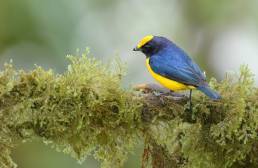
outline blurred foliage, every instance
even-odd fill
[[[88,156],[92,155],[101,162],[101,167],[122,167],[129,153],[143,138],[145,147],[142,157],[142,167],[186,167],[197,168],[212,167],[216,168],[223,167],[258,167],[258,139],[257,135],[258,123],[258,90],[254,86],[253,76],[245,65],[241,67],[240,74],[227,75],[220,84],[215,79],[211,79],[211,86],[220,92],[223,98],[221,101],[211,101],[199,92],[194,95],[194,108],[191,114],[185,101],[178,102],[166,97],[162,98],[151,93],[147,94],[139,92],[127,91],[121,88],[121,81],[124,74],[125,74],[123,64],[118,60],[107,65],[93,58],[88,52],[68,57],[70,64],[64,74],[54,74],[51,69],[47,71],[38,66],[32,71],[17,70],[10,64],[6,64],[0,75],[0,147],[1,151],[0,158],[0,167],[7,168],[15,166],[10,156],[11,152],[20,142],[31,141],[36,137],[41,138],[44,143],[50,145],[55,149],[70,155],[81,162]]]
[[[167,37],[178,43],[189,52],[207,72],[207,74],[213,76],[218,75],[218,71],[226,71],[222,68],[217,68],[217,73],[214,72],[216,67],[221,62],[219,60],[210,66],[209,62],[212,56],[211,53],[215,43],[223,37],[223,33],[229,29],[235,30],[244,25],[250,26],[257,22],[258,13],[255,7],[257,6],[257,0],[244,1],[240,0],[221,0],[217,1],[207,0],[196,0],[192,1],[186,0],[179,1],[175,0],[170,1],[168,0],[160,2],[153,0],[138,1],[98,0],[93,1],[89,0],[77,0],[73,1],[65,0],[58,0],[54,1],[48,0],[43,1],[37,0],[0,0],[0,60],[5,61],[13,58],[17,59],[15,63],[26,69],[32,69],[27,65],[39,64],[46,68],[51,67],[61,73],[64,69],[66,63],[63,56],[78,47],[91,46],[96,56],[108,57],[116,52],[120,52],[133,68],[128,72],[138,74],[127,80],[130,81],[141,79],[142,74],[137,72],[143,72],[140,62],[136,64],[136,57],[129,57],[131,49],[135,44],[136,40],[147,34],[162,35]],[[132,10],[129,14],[128,9]],[[216,51],[220,54],[221,51]]]
[[[220,0],[216,1],[208,0],[197,0],[193,1],[182,1],[184,6],[186,10],[185,11],[186,17],[188,22],[194,25],[194,26],[207,28],[203,26],[209,26],[210,29],[222,26],[226,24],[232,23],[248,17],[252,14],[251,6],[255,4],[255,1],[249,1],[247,4],[245,1],[237,0]],[[246,10],[246,9],[250,9],[251,10]],[[234,3],[234,5],[231,4]]]
[[[28,63],[30,64],[39,63],[45,67],[53,67],[59,71],[63,71],[65,62],[64,55],[66,53],[72,48],[71,42],[75,35],[75,31],[76,27],[73,25],[77,25],[80,18],[78,13],[76,2],[71,3],[70,1],[66,0],[51,1],[49,0],[43,1],[25,0],[21,1],[17,0],[0,0],[0,57],[4,57],[2,61],[12,58],[16,58],[16,64],[18,64],[25,68]],[[27,68],[31,69],[31,67]]]
[[[39,41],[39,35],[37,31],[37,27],[36,22],[33,18],[33,16],[29,13],[28,6],[22,2],[20,1],[15,1],[12,0],[8,1],[0,1],[0,17],[1,21],[0,32],[0,52],[10,46],[20,41],[25,40],[30,40]]]
[[[240,0],[219,0],[215,1],[211,0],[196,0],[192,1],[186,0],[179,1],[182,11],[183,18],[181,22],[183,23],[180,28],[178,33],[184,32],[181,38],[183,38],[186,44],[190,49],[194,44],[199,43],[199,48],[198,46],[193,56],[196,55],[196,59],[202,66],[206,70],[209,77],[218,75],[213,68],[217,66],[217,70],[221,69],[220,62],[224,60],[219,60],[214,63],[210,60],[212,56],[212,50],[220,38],[223,38],[225,32],[234,31],[234,30],[243,29],[243,27],[251,27],[258,23],[256,17],[258,13],[254,6],[257,6],[257,0],[244,1]],[[217,54],[220,54],[220,51],[216,51]],[[234,60],[229,64],[234,64]],[[241,43],[240,39],[237,43]],[[229,69],[225,70],[228,71]]]

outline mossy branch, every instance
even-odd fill
[[[189,113],[186,99],[175,99],[176,97],[170,94],[157,95],[153,90],[138,91],[122,89],[121,82],[125,70],[118,61],[113,64],[106,65],[89,56],[87,52],[79,56],[69,56],[70,64],[66,72],[61,75],[55,73],[51,70],[47,71],[38,66],[34,70],[27,72],[22,70],[18,71],[10,64],[6,64],[4,69],[0,74],[0,168],[16,167],[10,156],[12,150],[21,142],[32,140],[36,137],[41,138],[43,142],[52,146],[56,149],[70,155],[81,162],[89,155],[93,154],[95,158],[101,161],[101,167],[122,167],[127,158],[128,153],[133,150],[135,145],[143,140],[145,147],[142,157],[142,167],[167,167],[204,168],[237,167],[258,167],[258,139],[257,135],[258,125],[258,90],[254,85],[253,76],[245,65],[241,67],[240,74],[226,75],[225,79],[219,83],[212,79],[210,83],[212,87],[219,91],[224,99],[220,101],[212,101],[196,91],[193,100],[193,112]]]

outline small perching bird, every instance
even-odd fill
[[[197,89],[201,91],[213,100],[217,100],[221,98],[219,94],[211,89],[206,81],[206,77],[205,74],[199,67],[184,51],[171,41],[164,37],[148,35],[143,38],[133,50],[135,51],[139,51],[143,52],[146,56],[146,63],[148,70],[155,79],[161,84],[172,91],[190,90],[190,109],[191,107],[191,99],[192,89]]]

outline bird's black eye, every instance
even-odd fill
[[[147,48],[151,48],[151,45],[149,44],[147,44],[143,47]]]

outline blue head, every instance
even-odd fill
[[[137,45],[133,50],[135,51],[139,51],[143,52],[146,56],[146,57],[150,57],[155,54],[164,49],[172,45],[172,42],[166,38],[164,37],[148,35],[149,36],[145,36]]]

